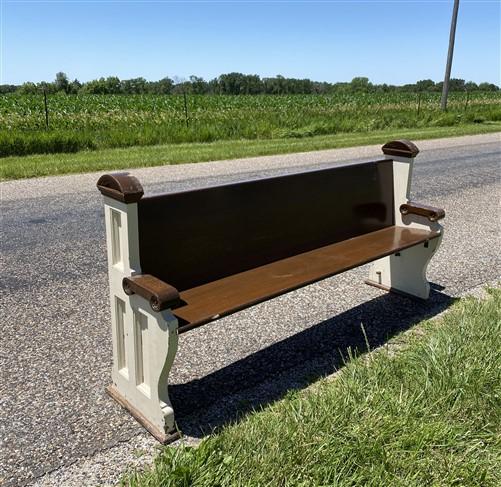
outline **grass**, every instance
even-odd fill
[[[0,95],[0,157],[36,154],[75,152],[86,150],[185,143],[206,143],[227,140],[255,140],[308,138],[313,136],[355,133],[361,134],[378,130],[421,129],[427,127],[451,127],[463,124],[501,121],[501,92],[450,93],[447,112],[440,111],[440,93],[391,92],[387,93],[341,93],[326,95],[241,95],[237,96],[217,95],[189,95],[185,114],[184,97],[174,95],[51,95],[48,102],[49,126],[45,126],[44,104],[42,95]]]
[[[201,442],[198,447],[165,447],[149,471],[130,473],[122,482],[130,487],[151,486],[173,487],[182,486],[357,486],[380,487],[465,486],[492,487],[501,485],[501,289],[491,289],[486,300],[467,298],[458,302],[441,319],[425,322],[404,335],[404,347],[392,354],[387,348],[350,360],[336,377],[323,379],[304,391],[290,393],[283,399],[259,411],[249,414],[238,423],[226,427]]]
[[[97,171],[106,171],[173,164],[188,163],[266,155],[308,151],[374,144],[382,144],[394,138],[424,139],[485,133],[501,131],[501,121],[489,123],[405,130],[395,129],[362,133],[328,135],[294,139],[244,140],[220,141],[209,143],[200,143],[178,144],[78,152],[73,154],[63,153],[0,158],[0,179],[15,179]]]

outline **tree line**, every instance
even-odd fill
[[[27,94],[35,94],[43,92],[50,94],[60,93],[67,94],[167,94],[213,94],[236,95],[245,94],[249,95],[268,94],[274,95],[289,94],[372,93],[397,92],[441,92],[443,83],[428,79],[420,80],[413,84],[397,85],[371,83],[367,77],[355,77],[349,82],[339,82],[333,83],[313,81],[309,79],[286,78],[280,75],[263,79],[259,76],[239,73],[227,73],[208,81],[196,76],[190,76],[188,80],[174,80],[168,77],[155,81],[147,81],[144,77],[122,80],[115,76],[103,77],[83,83],[74,78],[72,82],[64,72],[58,72],[53,82],[26,82],[21,85],[0,85],[0,94],[12,93]],[[454,77],[450,82],[450,91],[499,91],[499,87],[492,83],[485,82],[479,84]]]

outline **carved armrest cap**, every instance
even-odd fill
[[[111,174],[107,174],[100,177],[97,183],[98,190],[104,195],[126,203],[134,203],[140,200],[144,193],[142,186],[136,177],[129,175],[129,173],[115,173]]]
[[[176,288],[149,274],[124,277],[122,284],[125,293],[128,295],[138,294],[148,300],[152,309],[157,312],[180,305],[180,298],[179,293]]]
[[[445,210],[440,208],[434,207],[419,203],[415,202],[408,202],[400,206],[400,211],[402,215],[413,214],[423,216],[427,218],[433,222],[437,221],[445,217]]]
[[[406,139],[397,140],[391,141],[387,143],[382,146],[382,152],[386,155],[398,156],[403,157],[412,158],[416,157],[419,152],[419,150],[416,145],[412,142]]]

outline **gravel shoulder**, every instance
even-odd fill
[[[2,297],[3,339],[0,345],[0,403],[2,436],[0,482],[6,485],[113,485],[125,469],[149,462],[158,444],[103,392],[108,383],[111,357],[105,247],[102,201],[95,187],[97,173],[2,182]],[[190,442],[196,442],[208,431],[257,406],[278,399],[291,387],[306,387],[318,376],[332,374],[341,365],[340,350],[365,346],[359,323],[363,323],[372,346],[378,346],[422,319],[442,312],[454,298],[501,278],[499,209],[501,148],[500,133],[416,142],[422,153],[416,159],[413,186],[414,199],[446,208],[444,242],[430,266],[428,275],[436,290],[424,305],[362,285],[367,270],[366,266],[290,293],[184,335],[171,377],[171,396],[180,426]],[[380,158],[380,146],[366,147],[133,170],[149,193],[178,190],[319,167],[340,162]]]

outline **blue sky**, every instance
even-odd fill
[[[281,75],[329,82],[350,80],[356,76],[367,76],[374,82],[400,84],[427,78],[438,80],[443,78],[453,0],[435,1],[253,1],[200,2],[140,1],[37,1],[1,0],[1,83],[53,80],[57,71],[65,71],[69,77],[85,81],[103,76],[116,75],[123,79],[142,76],[152,81],[167,76],[187,77],[193,74],[209,79],[226,72],[236,71],[264,76]],[[468,80],[500,83],[500,1],[461,0],[452,76]]]

